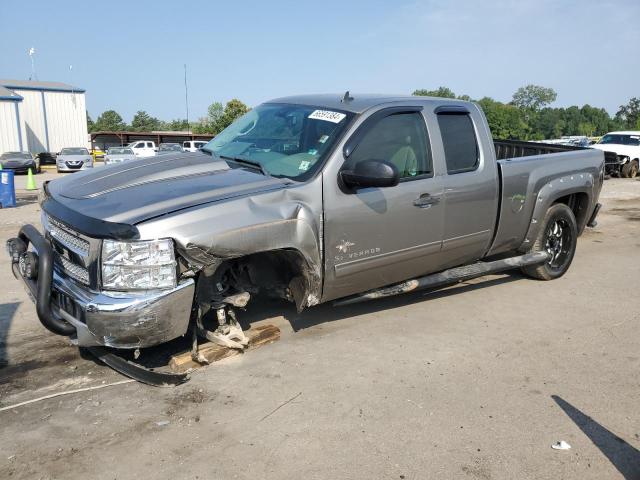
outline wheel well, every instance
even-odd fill
[[[256,253],[237,258],[227,260],[217,266],[210,268],[206,268],[201,272],[198,281],[198,304],[207,305],[218,303],[222,298],[241,292],[248,292],[253,295],[258,294],[264,294],[296,302],[297,309],[301,310],[309,304],[311,295],[315,293],[317,285],[314,281],[314,276],[304,256],[298,250],[276,250]]]
[[[572,211],[576,219],[579,234],[582,233],[588,219],[589,196],[583,192],[578,192],[559,198],[553,204],[560,203],[567,205]]]

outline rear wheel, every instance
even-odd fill
[[[541,265],[524,267],[523,272],[529,276],[542,280],[550,280],[561,277],[569,269],[575,253],[577,242],[577,223],[574,215],[570,208],[563,204],[554,204],[547,212],[543,220],[542,225],[532,249],[533,252],[544,251],[549,255],[547,262]]]

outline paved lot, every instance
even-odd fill
[[[190,382],[176,389],[156,389],[132,383],[55,398],[0,413],[0,478],[126,479],[130,478],[351,479],[599,479],[640,479],[640,315],[636,298],[640,279],[640,181],[613,179],[605,183],[601,224],[581,237],[573,266],[566,276],[554,282],[531,281],[516,273],[489,277],[433,294],[415,294],[347,308],[318,307],[298,315],[287,305],[271,304],[252,308],[243,318],[255,320],[267,318],[284,330],[281,341],[195,372]],[[3,254],[0,265],[0,407],[56,392],[119,381],[120,375],[83,357],[61,337],[47,333],[37,322],[35,310],[18,282],[9,274],[9,263]],[[14,234],[21,223],[38,221],[38,207],[29,197],[14,210],[0,210],[0,242]],[[562,439],[573,448],[560,452],[549,447]],[[55,173],[44,173],[38,180],[56,177]]]

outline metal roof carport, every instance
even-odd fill
[[[173,131],[158,131],[146,132],[124,131],[120,132],[108,131],[99,131],[90,133],[91,148],[93,149],[97,146],[103,150],[111,146],[117,146],[126,145],[134,141],[141,140],[147,140],[156,142],[156,145],[163,143],[179,143],[190,140],[202,140],[207,141],[213,138],[213,134],[196,134],[187,132]]]

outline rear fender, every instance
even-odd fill
[[[590,173],[577,173],[560,177],[549,182],[542,186],[538,193],[529,228],[519,251],[528,251],[534,243],[541,227],[541,223],[548,209],[561,198],[578,193],[586,194],[588,198],[587,207],[589,210],[593,206],[594,198],[597,198],[600,185],[599,181]],[[578,223],[578,231],[581,232],[584,227],[585,220]],[[586,220],[590,215],[585,215]]]

